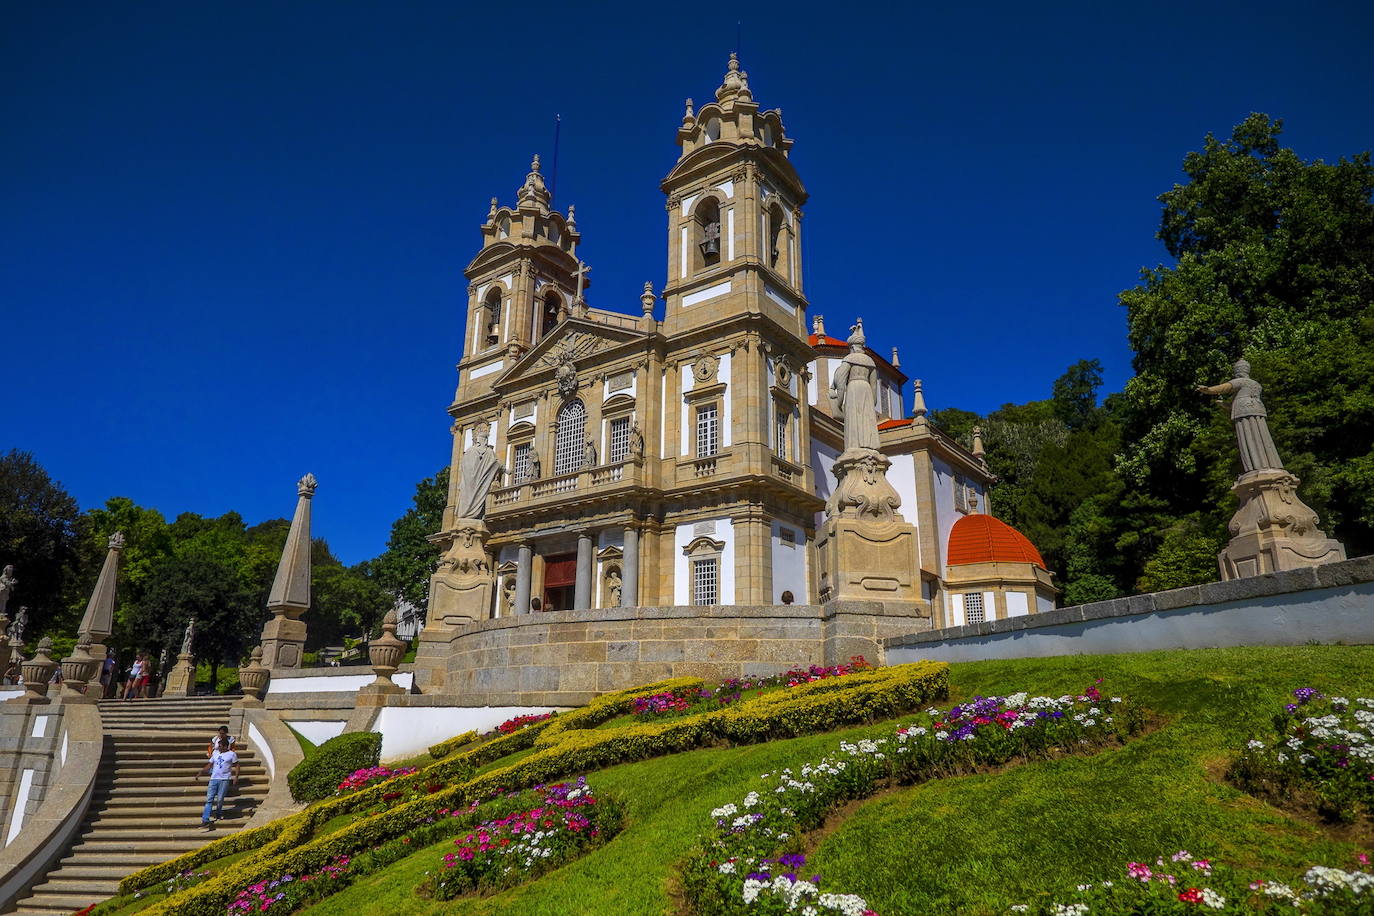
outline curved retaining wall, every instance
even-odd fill
[[[930,628],[928,607],[855,601],[808,605],[613,608],[542,613],[482,621],[459,628],[444,638],[427,631],[413,667],[424,693],[439,693],[463,705],[574,707],[603,693],[674,676],[699,676],[709,680],[772,674],[793,665],[839,664],[861,654],[874,663],[883,661],[883,639]]]

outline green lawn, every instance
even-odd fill
[[[1165,718],[1164,726],[1122,748],[1090,757],[1069,757],[894,791],[861,805],[820,843],[809,864],[834,889],[861,894],[884,916],[933,913],[1005,913],[1011,904],[1078,883],[1119,875],[1124,862],[1182,849],[1290,876],[1311,862],[1348,865],[1356,847],[1334,841],[1319,826],[1297,821],[1219,781],[1230,751],[1261,730],[1292,688],[1306,686],[1353,695],[1374,695],[1374,647],[1314,647],[1243,649],[1068,657],[954,665],[951,681],[954,700],[980,693],[1078,693],[1099,676],[1106,694],[1128,693]],[[703,750],[609,769],[590,776],[596,791],[620,793],[629,803],[630,826],[608,846],[531,884],[490,897],[436,904],[414,898],[413,887],[438,860],[443,847],[422,851],[308,911],[313,914],[495,914],[670,913],[676,908],[669,891],[674,865],[688,850],[712,808],[743,796],[762,772],[820,755],[857,730],[741,748]]]

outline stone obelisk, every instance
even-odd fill
[[[317,484],[315,477],[308,473],[298,481],[298,501],[277,572],[266,607],[273,615],[264,628],[262,634],[263,665],[269,669],[301,667],[307,625],[301,618],[310,607],[311,547],[311,503]]]
[[[891,461],[880,452],[876,404],[877,366],[867,351],[861,319],[857,321],[847,342],[851,351],[834,373],[830,393],[837,415],[844,419],[844,450],[832,467],[837,482],[825,508],[827,518],[817,532],[817,555],[820,572],[820,601],[869,600],[912,603],[921,602],[916,531],[897,511],[902,501],[885,475]]]
[[[1212,386],[1198,386],[1199,393],[1218,395],[1232,394],[1231,416],[1243,469],[1232,488],[1240,503],[1228,526],[1233,538],[1217,557],[1221,579],[1227,580],[1345,560],[1345,547],[1338,541],[1327,537],[1318,525],[1318,515],[1296,495],[1300,480],[1284,467],[1268,429],[1267,412],[1261,398],[1262,386],[1250,376],[1250,363],[1242,358],[1233,365],[1234,379]]]
[[[110,536],[107,545],[108,551],[78,630],[78,635],[89,640],[89,654],[103,663],[107,654],[106,640],[112,635],[114,613],[116,604],[117,582],[120,555],[126,544],[125,536],[119,531]]]

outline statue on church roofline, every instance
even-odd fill
[[[836,370],[829,389],[829,395],[835,406],[836,415],[842,417],[844,424],[844,448],[846,452],[853,450],[879,450],[879,440],[876,392],[878,387],[877,365],[866,351],[866,342],[861,317],[852,327],[848,342],[850,350]]]

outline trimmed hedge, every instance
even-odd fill
[[[428,752],[431,758],[435,760],[440,760],[450,755],[455,751],[477,740],[480,734],[475,730],[471,730],[454,737],[430,746]]]
[[[338,735],[319,745],[315,753],[304,759],[288,773],[287,780],[293,799],[299,802],[313,802],[333,796],[342,780],[357,770],[378,766],[383,735],[376,732],[356,732]]]
[[[260,854],[235,863],[223,872],[143,911],[145,916],[221,916],[240,889],[255,882],[314,871],[338,855],[354,855],[402,835],[441,809],[455,809],[498,793],[553,781],[586,771],[722,742],[741,743],[826,730],[917,710],[930,701],[948,696],[948,664],[926,661],[819,681],[745,700],[735,706],[660,722],[595,730],[595,726],[630,710],[634,698],[676,689],[700,689],[700,678],[679,678],[605,695],[588,705],[460,752],[412,774],[323,802],[282,820],[277,834],[261,846]],[[121,882],[121,894],[147,887],[179,872],[229,854],[231,836],[178,859],[139,872]],[[426,789],[441,780],[459,782],[403,801],[326,835],[314,838],[315,829],[337,816],[381,803],[382,794]],[[477,776],[471,775],[483,765],[531,746],[537,751],[509,765]]]

